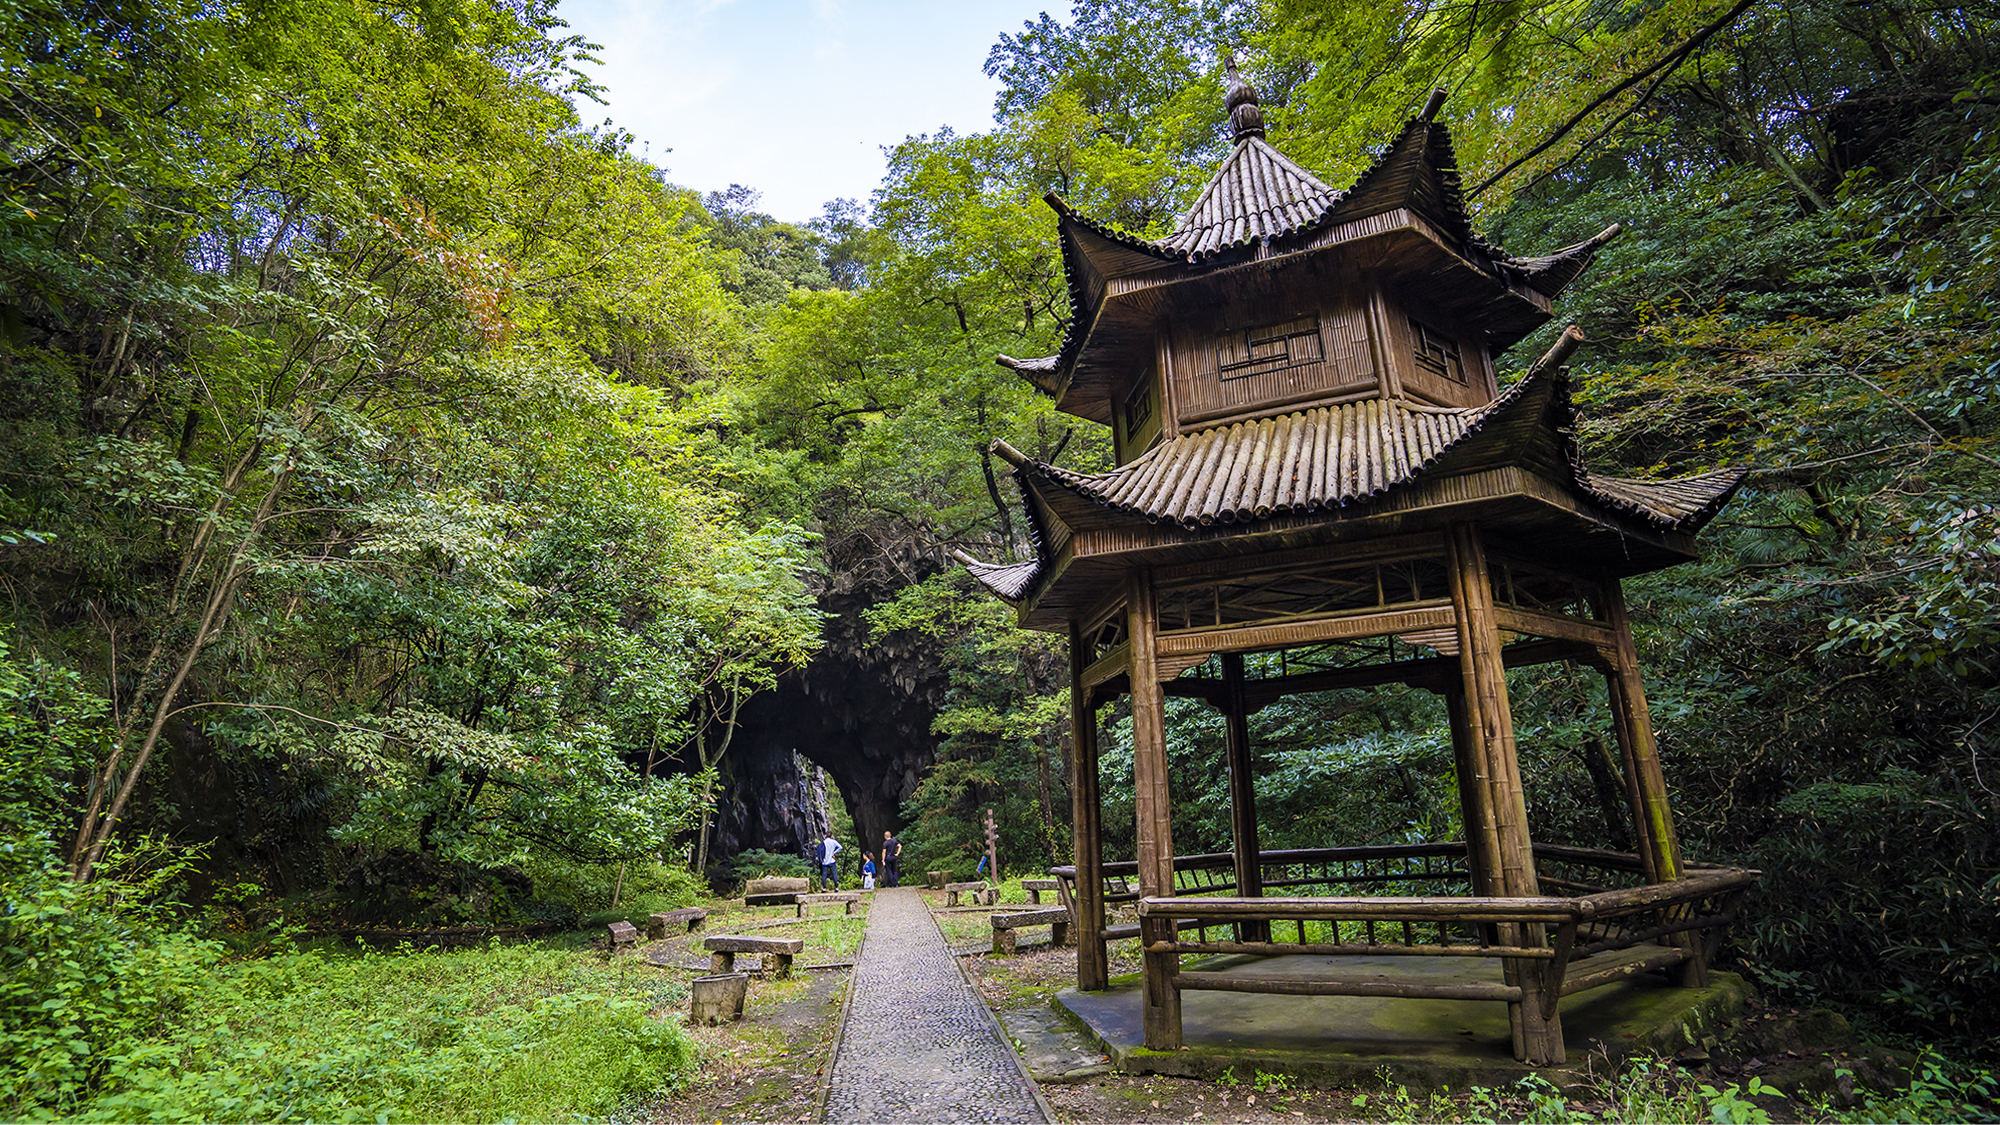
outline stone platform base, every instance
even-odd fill
[[[1671,1054],[1712,1034],[1741,1014],[1752,989],[1735,974],[1711,973],[1711,987],[1682,990],[1651,973],[1564,998],[1562,1012],[1569,1061],[1565,1067],[1536,1069],[1513,1059],[1506,1004],[1498,1002],[1352,997],[1287,996],[1205,991],[1183,992],[1183,1051],[1154,1052],[1143,1047],[1140,977],[1115,978],[1104,992],[1061,991],[1055,1004],[1102,1046],[1114,1066],[1126,1072],[1215,1079],[1227,1070],[1246,1083],[1262,1070],[1318,1087],[1380,1087],[1384,1078],[1417,1091],[1505,1086],[1534,1073],[1562,1086],[1601,1050],[1616,1058],[1636,1053]],[[1414,971],[1499,979],[1497,965],[1464,959],[1342,958],[1343,972],[1376,971],[1391,977]],[[1297,975],[1330,958],[1291,957],[1266,960],[1256,971]],[[1218,958],[1201,968],[1249,968],[1257,958]]]

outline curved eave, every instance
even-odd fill
[[[1613,224],[1605,230],[1592,238],[1541,257],[1522,259],[1508,258],[1501,264],[1506,271],[1552,300],[1569,287],[1593,262],[1599,250],[1623,231],[1622,224]]]
[[[1004,354],[996,356],[996,363],[1015,372],[1044,394],[1055,397],[1059,389],[1058,370],[1060,356],[1052,356],[1021,360]]]
[[[1733,468],[1685,477],[1656,480],[1625,478],[1585,473],[1580,483],[1591,495],[1607,506],[1645,519],[1663,529],[1693,535],[1709,523],[1731,499],[1750,473],[1746,468]]]
[[[987,564],[966,557],[961,559],[961,563],[969,574],[986,589],[1010,605],[1017,606],[1033,591],[1041,576],[1042,565],[1039,560],[1008,564]]]

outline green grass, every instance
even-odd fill
[[[756,936],[798,938],[805,940],[805,949],[799,956],[799,965],[816,965],[852,961],[857,953],[866,927],[865,915],[849,916],[834,914],[822,917],[810,917],[787,925],[763,927],[752,931]]]
[[[604,1116],[628,1099],[673,1088],[695,1071],[695,1047],[669,1009],[685,999],[685,982],[625,959],[607,963],[600,955],[533,944],[497,945],[457,952],[344,953],[300,952],[224,965],[185,998],[180,1014],[154,1038],[130,1044],[108,1059],[98,1094],[64,1114],[76,1120],[257,1121],[547,1121]]]

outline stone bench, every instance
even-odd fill
[[[837,902],[845,905],[844,913],[850,915],[854,913],[861,896],[854,892],[828,892],[803,894],[796,896],[797,917],[805,918],[809,907],[816,904]]]
[[[992,948],[994,953],[1011,953],[1016,950],[1017,930],[1030,926],[1049,925],[1051,929],[1051,944],[1057,946],[1069,945],[1070,928],[1070,916],[1067,909],[1057,906],[1035,910],[993,914],[991,921],[993,933]]]
[[[948,894],[947,907],[956,907],[960,905],[960,894],[971,894],[974,904],[993,905],[997,898],[997,892],[985,880],[976,882],[948,883],[943,888]]]
[[[619,921],[608,924],[607,929],[613,950],[635,945],[638,938],[638,931],[631,923],[624,921]]]
[[[668,928],[679,923],[685,923],[686,932],[692,933],[704,928],[707,911],[702,908],[684,908],[666,912],[651,914],[648,921],[648,937],[652,940],[665,939]]]
[[[1057,880],[1051,879],[1022,879],[1022,886],[1029,894],[1033,903],[1039,905],[1042,901],[1041,895],[1045,892],[1055,892],[1058,888]]]
[[[927,871],[926,876],[927,888],[934,890],[943,890],[949,878],[949,873],[942,871]]]
[[[745,906],[794,905],[798,895],[809,892],[811,888],[810,881],[804,878],[792,877],[770,877],[748,881],[745,888]]]
[[[733,972],[736,953],[758,954],[765,958],[765,975],[773,979],[789,978],[794,957],[804,949],[803,939],[772,938],[749,935],[718,935],[705,939],[704,948],[711,953],[711,973],[716,975]]]

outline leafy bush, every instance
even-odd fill
[[[0,837],[0,857],[7,864],[0,876],[0,1119],[31,1119],[47,1107],[67,1105],[87,1097],[119,1055],[186,1007],[222,954],[220,946],[173,932],[154,934],[164,917],[161,901],[185,862],[158,841],[145,841],[131,852],[109,853],[97,880],[82,886],[72,883],[42,838]]]
[[[189,855],[150,838],[107,854],[96,882],[80,886],[69,880],[51,837],[64,824],[71,771],[87,763],[105,738],[106,701],[83,690],[75,674],[35,660],[17,662],[0,642],[0,1118],[18,1119],[83,1096],[106,1069],[110,1056],[172,1015],[220,955],[218,946],[176,935],[158,936]]]
[[[627,864],[621,886],[618,864],[582,863],[552,855],[536,855],[524,867],[533,882],[535,895],[539,900],[565,904],[581,915],[593,915],[610,911],[615,889],[618,897],[617,915],[622,917],[633,911],[652,912],[696,905],[711,893],[704,879],[674,864],[656,862]]]
[[[1819,781],[1780,801],[1781,827],[1761,840],[1755,862],[1767,872],[1741,938],[1752,970],[1776,984],[1851,1003],[1871,1003],[1876,1015],[1916,1032],[1944,1028],[1991,1049],[2000,1039],[1991,1021],[1976,1014],[2000,1004],[2000,840],[1984,798],[1950,781],[1891,766],[1866,785]],[[1895,846],[1885,846],[1884,825],[1900,828]]]
[[[802,856],[774,853],[761,849],[751,849],[739,853],[730,861],[729,870],[740,883],[763,877],[812,877],[812,868]]]

